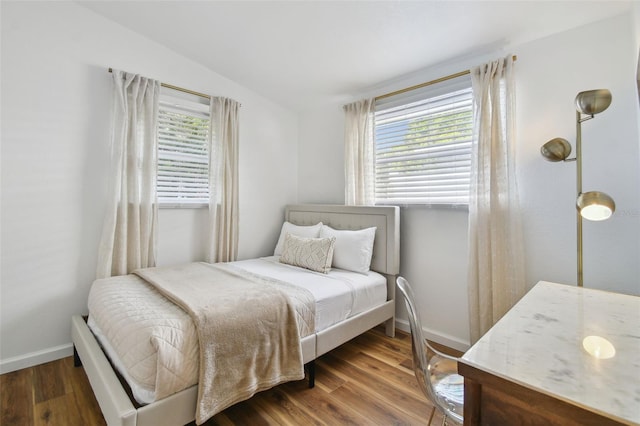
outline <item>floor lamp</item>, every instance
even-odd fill
[[[571,144],[564,138],[555,138],[542,145],[541,152],[545,159],[555,162],[564,161],[576,161],[576,170],[577,176],[576,180],[577,190],[576,206],[577,210],[576,216],[577,224],[577,285],[583,287],[583,261],[582,238],[582,219],[597,221],[608,219],[615,210],[615,204],[612,198],[606,194],[598,191],[582,192],[582,143],[581,128],[582,122],[592,119],[597,114],[607,109],[611,103],[611,93],[606,88],[580,92],[576,97],[576,157],[568,158],[571,152]]]

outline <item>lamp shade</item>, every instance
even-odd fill
[[[584,91],[577,94],[575,101],[577,110],[583,114],[594,115],[599,113],[607,109],[611,103],[612,99],[610,91],[606,89],[595,89],[597,90]]]
[[[615,203],[613,199],[605,193],[596,191],[590,191],[592,192],[583,193],[578,196],[576,205],[582,217],[588,220],[595,221],[607,220],[615,211]]]
[[[569,142],[565,139],[561,138],[555,138],[545,143],[541,148],[541,153],[546,160],[554,162],[563,161],[567,159],[571,152],[571,146]]]

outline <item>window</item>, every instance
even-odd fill
[[[169,95],[165,92],[161,92],[159,105],[158,128],[158,157],[157,190],[158,202],[160,206],[169,207],[202,207],[209,204],[209,128],[210,118],[209,105],[200,103],[196,100],[183,98],[177,95]]]
[[[473,116],[473,102],[470,75],[460,77],[376,101],[375,110],[375,190],[376,204],[442,204],[447,205],[468,204]]]

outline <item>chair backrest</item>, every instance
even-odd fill
[[[428,363],[426,347],[428,344],[423,334],[420,317],[415,302],[415,297],[412,289],[406,279],[402,277],[397,277],[397,285],[404,299],[407,311],[412,341],[413,363],[414,371],[420,387],[425,394],[432,401],[436,401],[436,397],[433,389],[429,382]]]
[[[430,365],[432,358],[444,358],[457,361],[457,358],[442,353],[432,347],[424,337],[419,314],[415,301],[415,297],[412,288],[404,277],[398,277],[396,283],[405,301],[411,333],[414,371],[420,387],[426,396],[445,414],[457,422],[461,422],[462,418],[460,413],[456,413],[456,410],[450,406],[441,403],[441,398],[437,397],[431,378],[431,371],[433,366]]]

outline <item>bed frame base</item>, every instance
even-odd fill
[[[315,385],[315,359],[305,364],[305,368],[306,374],[308,378],[309,384],[309,388],[313,388]],[[74,367],[82,367],[82,362],[74,344],[73,351]]]
[[[331,350],[384,322],[386,334],[392,338],[395,334],[395,279],[399,271],[399,227],[400,215],[398,207],[374,207],[319,205],[288,205],[285,210],[285,220],[301,225],[322,222],[337,229],[359,229],[376,226],[376,235],[371,268],[385,275],[387,279],[387,303],[360,314],[322,331],[303,338],[301,342],[303,360],[309,379],[309,388],[315,385],[315,359]],[[74,365],[83,366],[107,424],[111,426],[137,426],[184,425],[193,421],[195,416],[198,389],[196,385],[156,402],[136,408],[132,402],[82,315],[73,315],[72,320],[72,339],[74,346]]]
[[[313,360],[306,364],[305,365],[306,369],[309,383],[309,388],[313,388],[315,385],[315,360]]]
[[[74,367],[81,367],[82,365],[82,363],[77,351],[75,345],[73,345],[73,353]]]
[[[74,365],[83,366],[107,424],[111,426],[135,426],[184,425],[195,420],[197,396],[197,385],[191,387],[154,403],[136,408],[120,382],[109,361],[82,316],[75,314],[72,318],[72,338],[74,346]],[[310,388],[315,387],[315,359],[319,356],[347,341],[380,324],[385,321],[387,330],[395,323],[393,315],[394,307],[393,300],[385,304],[347,320],[352,323],[351,331],[346,333],[339,327],[335,326],[316,334],[307,337],[302,340],[303,355]]]

